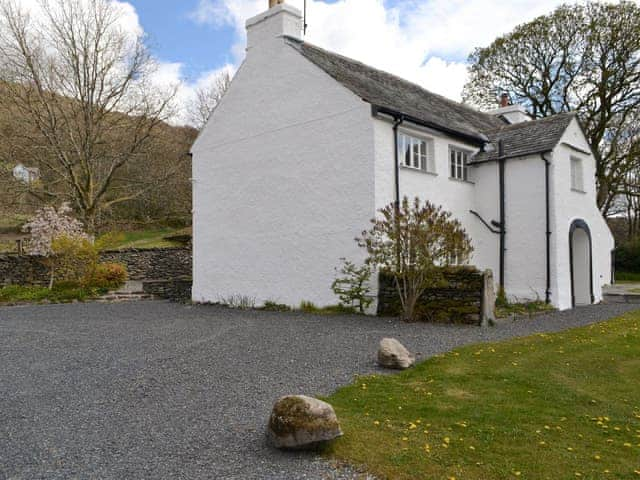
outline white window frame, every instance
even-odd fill
[[[402,168],[410,169],[432,174],[436,174],[435,150],[434,139],[429,137],[415,135],[415,134],[403,131],[398,131],[398,151],[399,163]]]
[[[471,151],[450,144],[449,149],[449,158],[448,162],[449,166],[450,179],[455,180],[469,182],[469,161],[471,157]]]
[[[578,192],[585,193],[584,172],[584,160],[580,157],[574,156],[570,156],[570,172],[571,190]]]

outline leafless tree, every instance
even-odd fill
[[[600,153],[596,168],[596,178],[598,189],[598,206],[607,217],[617,215],[620,197],[626,194],[630,178],[640,178],[635,171],[638,167],[636,159],[628,148],[632,145],[629,135],[634,128],[634,118],[640,109],[640,7],[633,2],[625,1],[607,3],[590,1],[584,4],[568,4],[560,6],[553,12],[516,27],[513,31],[497,39],[488,47],[476,49],[470,57],[470,77],[463,94],[466,101],[485,108],[495,108],[497,95],[507,90],[516,102],[523,104],[534,117],[543,117],[570,110],[578,111],[589,142]]]
[[[195,96],[188,106],[188,115],[190,124],[200,131],[205,125],[227,90],[231,82],[231,75],[226,69],[219,73],[207,84],[196,89]]]
[[[106,0],[39,0],[40,12],[36,15],[21,8],[15,0],[0,0],[0,80],[0,109],[15,113],[16,122],[22,122],[9,140],[29,149],[29,156],[49,175],[40,182],[41,189],[34,193],[52,202],[70,201],[89,230],[93,230],[98,216],[103,209],[137,198],[151,188],[157,188],[163,178],[169,178],[173,172],[169,167],[158,177],[149,176],[149,183],[128,183],[125,173],[128,166],[143,161],[158,128],[171,116],[176,87],[160,88],[152,82],[155,64],[146,47],[142,34],[125,30],[121,23],[123,12],[120,4]]]

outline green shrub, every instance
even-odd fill
[[[356,308],[340,304],[336,305],[332,305],[321,307],[316,306],[313,302],[307,301],[302,301],[300,305],[299,310],[305,313],[316,314],[334,315],[347,314],[354,314],[357,312]]]
[[[635,239],[632,241],[618,246],[615,250],[615,261],[616,279],[621,280],[640,280],[640,239]],[[624,278],[629,274],[639,274],[632,278]]]
[[[220,297],[220,304],[228,307],[243,310],[247,310],[255,308],[255,298],[249,296],[237,294],[226,297]]]
[[[317,313],[321,310],[312,302],[308,301],[302,301],[300,304],[299,310],[306,313]]]
[[[367,264],[359,266],[342,257],[342,266],[336,269],[337,276],[331,286],[332,290],[338,296],[341,305],[352,310],[356,309],[363,315],[366,309],[370,306],[374,299],[370,294],[370,279],[372,272],[372,267]]]
[[[286,312],[291,311],[291,307],[285,304],[277,303],[278,302],[268,300],[264,304],[262,308],[262,310],[267,311],[282,312]]]
[[[102,263],[97,265],[93,271],[84,279],[84,286],[92,288],[96,288],[112,290],[120,287],[124,285],[128,278],[126,267],[124,265],[116,263]]]
[[[98,249],[89,239],[82,237],[61,236],[54,239],[51,243],[52,255],[43,260],[46,265],[50,270],[51,279],[50,288],[57,282],[76,281],[81,281],[95,271],[99,256]]]

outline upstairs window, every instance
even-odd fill
[[[468,170],[469,152],[464,150],[459,149],[454,147],[450,147],[450,164],[451,178],[466,181],[468,181]]]
[[[584,192],[583,164],[582,159],[577,157],[571,157],[571,189],[575,191]]]
[[[404,133],[398,133],[398,140],[399,158],[402,166],[431,173],[435,173],[435,160],[433,139],[418,138]]]

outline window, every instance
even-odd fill
[[[398,133],[398,140],[399,158],[402,166],[409,168],[416,169],[431,173],[435,173],[435,161],[433,139],[418,138],[404,133]]]
[[[450,147],[450,160],[451,178],[461,180],[468,181],[468,168],[469,152],[454,147]]]
[[[584,190],[583,167],[583,163],[581,158],[575,157],[571,157],[571,186],[572,190],[583,192]]]

